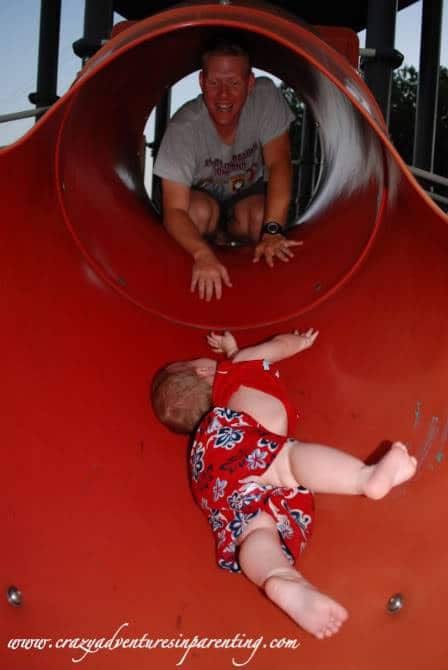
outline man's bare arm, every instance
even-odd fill
[[[265,208],[265,221],[275,221],[283,226],[286,224],[287,215],[292,193],[292,166],[288,131],[283,134],[267,143],[263,148],[263,155],[265,164],[269,172],[269,177]]]
[[[163,222],[166,229],[171,236],[194,258],[199,253],[213,253],[195,225],[188,213],[190,201],[190,188],[183,184],[164,179],[162,180],[163,202]]]
[[[284,227],[286,223],[292,189],[292,166],[288,131],[272,140],[263,147],[263,152],[265,163],[269,171],[269,176],[264,216],[264,222],[274,221]],[[254,262],[258,262],[263,256],[269,266],[273,267],[275,258],[287,262],[294,256],[292,248],[302,243],[292,240],[288,240],[280,234],[276,235],[263,234],[255,249]]]
[[[182,184],[163,179],[162,183],[163,193],[163,207],[164,213],[163,222],[167,231],[193,258],[193,263],[191,287],[192,292],[197,290],[200,298],[209,301],[214,293],[219,300],[222,295],[222,283],[229,287],[232,286],[227,269],[219,261],[205,240],[189,215],[190,193],[190,188]]]

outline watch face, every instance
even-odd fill
[[[276,234],[282,231],[281,227],[278,223],[274,222],[269,222],[266,226],[266,231],[270,234]]]

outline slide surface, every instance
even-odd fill
[[[308,27],[267,6],[241,2],[230,5],[203,2],[167,10],[122,31],[91,60],[74,86],[21,141],[0,153],[2,310],[2,445],[3,485],[1,527],[3,536],[0,665],[11,669],[113,668],[225,668],[343,670],[440,670],[448,667],[445,627],[448,544],[446,539],[448,432],[448,219],[421,190],[390,143],[374,100],[350,63]],[[242,576],[230,575],[215,565],[213,538],[190,493],[186,468],[187,440],[171,434],[155,421],[149,403],[149,383],[154,372],[169,360],[207,355],[207,329],[232,328],[243,346],[287,330],[317,328],[321,335],[312,349],[281,365],[282,375],[301,414],[297,438],[330,444],[366,460],[392,440],[403,440],[420,462],[415,478],[382,500],[317,495],[315,532],[298,566],[308,579],[345,605],[351,614],[339,635],[321,643],[303,632]],[[190,260],[166,235],[142,185],[140,141],[147,116],[166,88],[198,67],[203,42],[215,27],[232,27],[250,37],[255,65],[278,76],[302,93],[319,121],[324,167],[314,201],[290,236],[305,241],[293,262],[272,269],[253,263],[250,246],[218,251],[234,281],[221,300],[205,304],[189,292]]]

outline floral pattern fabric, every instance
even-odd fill
[[[305,547],[311,533],[313,520],[313,497],[310,491],[302,487],[289,488],[258,484],[254,482],[240,483],[240,480],[252,475],[259,476],[265,472],[289,438],[271,433],[245,413],[221,407],[216,407],[204,417],[196,433],[190,457],[192,488],[195,499],[207,517],[216,540],[217,560],[220,567],[235,572],[240,571],[236,553],[238,539],[250,521],[262,510],[270,514],[276,523],[283,549],[289,560],[293,562]]]

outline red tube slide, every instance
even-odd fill
[[[0,153],[2,220],[2,458],[3,472],[1,585],[1,666],[50,670],[73,667],[76,661],[89,668],[223,668],[343,670],[433,669],[446,667],[445,621],[447,546],[445,535],[448,423],[447,381],[448,221],[421,190],[390,143],[374,100],[353,67],[308,27],[264,4],[238,2],[179,5],[120,32],[91,60],[74,86],[21,141]],[[190,494],[186,463],[187,441],[164,430],[154,419],[148,401],[149,381],[155,370],[168,360],[206,355],[205,334],[209,328],[234,328],[242,346],[283,331],[313,327],[321,331],[315,347],[281,367],[301,416],[297,438],[331,444],[366,460],[387,441],[402,439],[419,460],[417,477],[382,500],[318,495],[315,533],[299,565],[309,580],[347,606],[351,617],[337,636],[322,643],[303,632],[243,577],[230,575],[216,568],[211,533]],[[294,261],[272,270],[261,264],[252,266],[250,247],[220,250],[234,282],[220,301],[205,304],[189,292],[190,260],[166,235],[143,188],[139,153],[144,122],[166,88],[198,67],[204,41],[217,26],[237,29],[250,41],[255,65],[280,77],[306,98],[318,122],[324,165],[313,201],[292,234],[304,242]]]

